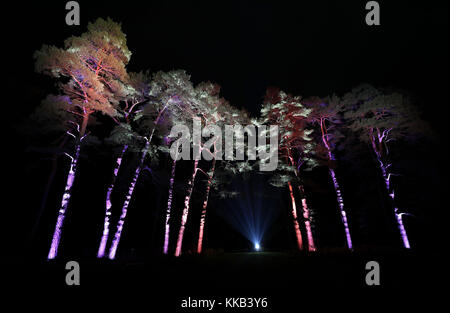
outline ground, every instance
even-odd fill
[[[212,253],[200,256],[186,255],[179,258],[169,257],[154,257],[139,261],[121,260],[79,260],[80,268],[80,286],[65,286],[65,276],[68,271],[64,268],[67,260],[18,265],[7,274],[16,281],[12,284],[20,291],[57,299],[78,299],[86,297],[97,303],[114,307],[116,303],[135,305],[140,304],[160,308],[156,311],[186,311],[180,307],[183,299],[213,299],[224,302],[226,297],[244,297],[267,298],[268,306],[265,311],[277,311],[281,308],[301,307],[314,300],[315,305],[325,305],[337,296],[353,303],[355,297],[361,297],[360,293],[374,305],[382,305],[375,301],[379,295],[387,296],[399,303],[419,299],[410,295],[425,296],[423,292],[433,290],[439,291],[436,282],[443,279],[443,258],[439,263],[438,256],[431,253],[426,256],[413,251],[398,252],[385,250],[379,251],[358,251],[350,252],[340,249],[312,254],[285,252],[258,252]],[[365,264],[373,259],[380,264],[381,286],[367,286],[365,282],[366,273]],[[214,311],[228,312],[231,308],[216,307]]]

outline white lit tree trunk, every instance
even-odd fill
[[[111,206],[112,208],[111,198],[111,194],[114,188],[118,173],[119,172],[123,157],[128,147],[127,145],[124,145],[122,150],[120,154],[116,159],[115,166],[113,172],[113,177],[110,185],[108,188],[106,196],[106,207],[103,231],[99,248],[97,255],[98,259],[104,257],[107,242],[109,237],[110,228]]]
[[[352,241],[349,228],[346,211],[345,211],[343,198],[341,192],[341,190],[334,170],[329,166],[329,172],[332,179],[334,188],[336,193],[338,205],[340,210],[341,216],[341,220],[343,224],[346,236],[347,247],[350,249],[353,249]],[[328,157],[330,161],[334,161],[335,159],[328,141],[328,135],[326,130],[325,121],[324,119],[321,119],[320,123],[322,134],[322,140],[326,148],[328,153]]]
[[[176,247],[175,256],[180,256],[181,254],[183,237],[189,211],[190,197],[191,199],[193,188],[194,188],[195,178],[197,173],[199,160],[195,160],[194,164],[194,168],[192,176],[188,183],[188,188],[187,195],[186,195],[184,203],[184,207],[182,215],[181,225],[179,231]]]
[[[169,184],[169,191],[167,207],[166,213],[165,228],[164,244],[163,249],[163,253],[166,254],[168,253],[169,240],[170,230],[170,222],[171,210],[173,198],[173,189],[175,177],[176,165],[176,157],[173,161],[173,162],[170,181]]]
[[[129,204],[131,200],[136,184],[142,170],[144,163],[145,158],[149,150],[152,139],[156,128],[162,115],[167,107],[167,104],[159,113],[154,123],[150,136],[146,141],[144,148],[142,152],[139,164],[135,171],[132,181],[128,189],[128,192],[126,198],[122,207],[122,211],[118,221],[117,226],[116,232],[109,251],[109,258],[114,259],[116,255],[117,250],[120,240],[128,209]]]
[[[390,183],[390,179],[391,175],[388,171],[389,164],[386,165],[382,157],[382,146],[388,135],[389,131],[380,132],[377,128],[377,136],[374,135],[372,129],[370,136],[371,141],[373,150],[377,158],[382,175],[385,185],[387,191],[391,200],[392,205],[396,219],[397,225],[402,241],[404,247],[409,249],[410,247],[409,239],[403,223],[402,217],[402,213],[400,213],[395,203],[395,193]]]
[[[138,167],[136,169],[131,183],[128,189],[128,193],[127,193],[121,212],[114,237],[109,251],[109,258],[114,259],[117,251],[126,217],[128,211],[128,207],[132,197],[136,184],[141,172],[146,155],[150,146],[150,140],[147,140],[143,149]]]
[[[48,256],[48,260],[53,259],[57,256],[61,238],[62,230],[66,213],[69,203],[71,197],[73,184],[76,176],[77,167],[80,151],[81,146],[81,142],[84,138],[89,118],[89,114],[84,114],[81,129],[79,129],[79,136],[76,140],[75,151],[73,156],[71,156],[71,162],[62,199],[61,206],[59,210],[57,220],[52,238],[51,245]]]
[[[215,170],[215,165],[216,161],[215,157],[212,162],[211,174],[208,178],[205,199],[203,203],[200,222],[199,236],[197,248],[197,253],[202,253],[203,238],[205,222],[206,217],[206,213],[211,185]]]

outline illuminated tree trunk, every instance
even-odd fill
[[[83,120],[77,141],[75,147],[75,152],[73,156],[71,156],[71,163],[61,204],[60,210],[59,210],[56,224],[52,239],[51,245],[48,256],[48,260],[53,259],[57,256],[60,242],[63,225],[70,198],[71,198],[72,188],[76,175],[77,165],[79,157],[80,152],[81,142],[84,137],[89,117],[89,113],[83,116]]]
[[[301,202],[302,200],[302,205],[304,221],[305,226],[307,234],[308,244],[308,251],[316,251],[311,225],[309,211],[304,193],[304,189],[302,185],[301,186],[300,184],[299,189],[302,196]]]
[[[341,195],[340,187],[337,180],[334,170],[331,168],[329,168],[330,175],[331,175],[335,190],[336,191],[337,199],[341,214],[341,219],[344,226],[345,233],[346,235],[347,245],[349,249],[352,249],[352,242],[348,224],[346,213],[344,206],[343,199]]]
[[[128,189],[128,192],[122,208],[122,211],[117,225],[117,229],[109,251],[109,258],[114,260],[117,250],[119,244],[123,227],[127,213],[128,207],[132,197],[136,183],[140,175],[144,163],[145,157],[148,152],[155,130],[163,113],[167,107],[167,104],[159,113],[155,121],[155,124],[149,137],[146,141],[141,157],[139,165],[136,169],[131,183]]]
[[[171,209],[173,197],[173,189],[175,177],[176,165],[176,158],[173,162],[171,174],[171,178],[169,184],[169,191],[167,209],[166,213],[165,230],[163,253],[166,254],[168,253],[169,240],[170,230],[170,221]]]
[[[183,237],[186,223],[189,211],[189,206],[190,200],[192,193],[194,187],[195,179],[197,172],[198,164],[199,160],[195,160],[193,174],[188,184],[188,191],[186,197],[185,196],[184,209],[182,215],[181,225],[179,231],[176,248],[175,255],[176,256],[180,256],[181,253]]]
[[[202,251],[203,235],[206,215],[206,211],[208,202],[212,179],[214,175],[215,169],[215,164],[216,160],[214,157],[212,165],[211,172],[211,173],[209,177],[206,190],[206,194],[202,209],[200,223],[199,237],[198,241],[197,252],[199,255]]]
[[[337,200],[340,210],[342,223],[343,223],[346,236],[347,246],[349,249],[353,249],[351,237],[348,224],[346,210],[345,212],[343,199],[338,181],[336,177],[335,171],[329,166],[329,172],[332,179],[335,190],[337,196]],[[330,161],[334,161],[335,159],[328,141],[327,137],[326,128],[324,124],[326,122],[323,120],[321,121],[322,139],[324,144],[328,152],[328,156]]]
[[[291,182],[288,182],[288,185],[291,199],[292,205],[292,211],[294,226],[295,231],[296,235],[297,242],[298,248],[299,250],[303,250],[303,244],[302,237],[298,221],[296,206],[295,199]]]
[[[128,194],[127,192],[126,198],[124,202],[119,220],[117,224],[117,228],[109,252],[109,258],[114,259],[117,251],[118,245],[120,241],[121,235],[127,214],[129,204],[131,200],[136,184],[141,172],[146,155],[150,146],[150,140],[147,140],[142,153],[139,164],[135,171],[132,181],[128,189]]]
[[[395,195],[394,191],[391,187],[390,182],[390,175],[387,168],[389,165],[386,166],[382,159],[381,154],[381,146],[382,142],[379,142],[380,148],[378,150],[375,141],[376,140],[372,135],[371,137],[372,147],[377,157],[382,174],[386,189],[390,197],[396,219],[398,230],[399,230],[403,245],[406,249],[410,249],[410,244],[403,222],[402,217],[402,213],[400,213],[395,203]]]
[[[111,194],[114,188],[116,179],[120,168],[123,157],[128,147],[127,145],[124,145],[120,155],[117,157],[113,173],[113,177],[110,185],[108,188],[106,196],[106,207],[104,223],[104,227],[102,236],[98,252],[97,257],[100,258],[104,257],[105,250],[109,235],[110,227],[110,220],[112,203],[111,202]]]

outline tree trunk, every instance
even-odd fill
[[[197,253],[201,254],[202,250],[203,237],[205,221],[206,216],[206,212],[209,196],[211,185],[212,179],[214,175],[215,169],[215,164],[216,160],[214,157],[212,165],[211,174],[209,177],[207,185],[205,198],[202,209],[200,223],[199,238],[198,240]]]
[[[170,219],[171,211],[173,196],[173,189],[175,177],[176,165],[176,159],[174,159],[173,162],[171,174],[171,178],[169,184],[169,191],[167,207],[166,213],[165,230],[164,244],[163,249],[163,253],[166,254],[168,253],[169,240],[170,230]]]
[[[311,225],[309,211],[304,193],[304,189],[302,185],[300,185],[299,188],[302,197],[301,202],[302,200],[302,205],[304,221],[305,226],[307,234],[308,244],[308,251],[316,251]]]
[[[344,226],[345,234],[346,234],[347,246],[349,249],[353,249],[352,244],[347,218],[345,209],[344,208],[343,198],[342,198],[339,184],[338,183],[334,170],[331,168],[329,168],[330,175],[331,175],[334,187],[336,192],[337,198],[338,203],[341,214],[341,219]]]
[[[53,233],[51,245],[48,256],[48,260],[53,259],[57,256],[61,237],[62,229],[65,217],[66,212],[69,202],[71,196],[72,188],[76,175],[77,165],[79,157],[80,152],[81,142],[84,137],[89,118],[89,114],[84,114],[81,127],[77,141],[75,147],[75,152],[73,157],[71,157],[71,163],[66,183],[65,190],[63,195],[60,209],[58,213],[57,221],[55,227],[54,233]]]
[[[124,155],[128,147],[129,146],[125,145],[124,146],[119,156],[117,157],[113,173],[113,177],[110,185],[107,191],[106,198],[106,207],[104,223],[104,227],[102,236],[98,252],[97,257],[100,258],[104,257],[106,246],[108,240],[110,228],[110,220],[112,203],[111,202],[111,194],[114,188],[118,173],[120,169],[121,163]]]
[[[332,178],[333,184],[336,192],[338,204],[340,210],[342,223],[343,223],[346,236],[347,246],[349,249],[353,249],[352,244],[347,218],[347,215],[344,206],[343,198],[341,194],[340,187],[335,174],[334,170],[330,167],[329,168],[330,175]],[[321,120],[321,124],[322,140],[328,152],[328,156],[330,161],[334,161],[335,159],[333,154],[329,143],[327,137],[326,125],[324,120]]]
[[[139,164],[135,171],[132,181],[128,189],[128,192],[126,198],[122,207],[122,211],[117,224],[117,228],[109,252],[109,258],[114,260],[117,250],[119,244],[123,227],[127,213],[129,204],[131,200],[136,184],[142,170],[146,154],[147,154],[150,144],[150,140],[147,140],[142,153]]]
[[[292,205],[292,213],[293,219],[297,242],[298,248],[299,250],[303,250],[303,244],[302,237],[298,221],[296,206],[295,199],[291,182],[288,182],[288,184]]]
[[[395,204],[395,195],[394,191],[391,187],[390,182],[390,177],[388,173],[387,168],[383,161],[381,157],[381,153],[377,150],[375,144],[373,136],[371,139],[372,143],[372,147],[376,155],[382,174],[386,189],[388,193],[391,200],[392,205],[396,219],[398,230],[399,230],[403,245],[406,249],[410,249],[410,243],[403,223],[402,216]]]
[[[194,186],[195,182],[195,178],[197,173],[197,169],[199,160],[195,160],[193,174],[188,184],[188,190],[187,194],[185,198],[184,207],[184,211],[183,209],[181,224],[178,236],[175,254],[175,256],[180,256],[181,253],[183,237],[186,223],[189,211],[189,206],[190,200]]]
[[[59,211],[55,228],[52,239],[50,250],[48,256],[48,260],[53,259],[57,256],[61,235],[63,225],[67,208],[68,206],[71,195],[73,183],[75,179],[80,149],[80,142],[77,142],[75,149],[75,153],[71,160],[71,163],[62,200],[61,206]]]

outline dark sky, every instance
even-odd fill
[[[129,68],[136,71],[147,69],[154,71],[183,68],[190,73],[194,82],[209,80],[222,84],[223,95],[233,104],[247,109],[256,115],[267,85],[275,85],[286,91],[305,96],[323,96],[336,92],[340,95],[359,83],[366,82],[379,86],[391,86],[413,91],[422,98],[420,102],[441,103],[446,94],[448,83],[448,3],[444,1],[411,2],[405,1],[379,1],[381,8],[381,27],[365,25],[365,1],[254,1],[225,1],[221,2],[173,1],[130,1],[79,1],[81,9],[81,26],[69,26],[65,24],[65,1],[47,3],[35,2],[24,5],[19,3],[10,11],[18,14],[6,14],[2,19],[7,52],[16,62],[8,62],[7,67],[11,72],[8,88],[23,87],[24,75],[28,87],[42,80],[41,76],[33,74],[32,53],[44,43],[61,46],[66,37],[86,31],[86,23],[100,17],[110,17],[122,23],[128,38],[128,45],[133,54]]]
[[[365,1],[235,1],[181,2],[131,1],[79,1],[81,9],[81,26],[69,26],[65,24],[65,1],[23,3],[19,0],[2,10],[2,49],[5,54],[2,65],[5,81],[2,119],[7,134],[11,134],[22,119],[30,113],[51,90],[54,83],[51,79],[34,73],[32,54],[44,44],[62,46],[64,39],[72,35],[78,35],[85,31],[87,23],[99,17],[109,17],[121,23],[128,39],[128,46],[133,54],[128,69],[135,71],[149,69],[153,71],[177,69],[186,69],[195,83],[209,80],[222,85],[222,95],[234,105],[245,108],[257,116],[267,86],[276,86],[295,95],[310,96],[325,96],[334,92],[343,94],[359,83],[367,82],[376,86],[400,88],[413,93],[417,104],[422,108],[424,117],[443,138],[448,117],[448,1],[379,1],[381,8],[381,26],[368,27],[365,23]],[[4,144],[13,153],[6,153],[12,169],[20,169],[29,156],[23,153],[23,141],[18,137],[6,136]],[[30,173],[26,171],[15,173],[15,177],[7,187],[14,189],[23,183],[21,176]],[[25,213],[17,205],[14,212],[16,219]],[[42,185],[46,178],[47,169],[42,169]],[[41,190],[33,191],[38,200],[33,205],[38,204]],[[438,176],[433,176],[434,184],[439,185]],[[23,192],[16,191],[12,195],[23,196]]]

